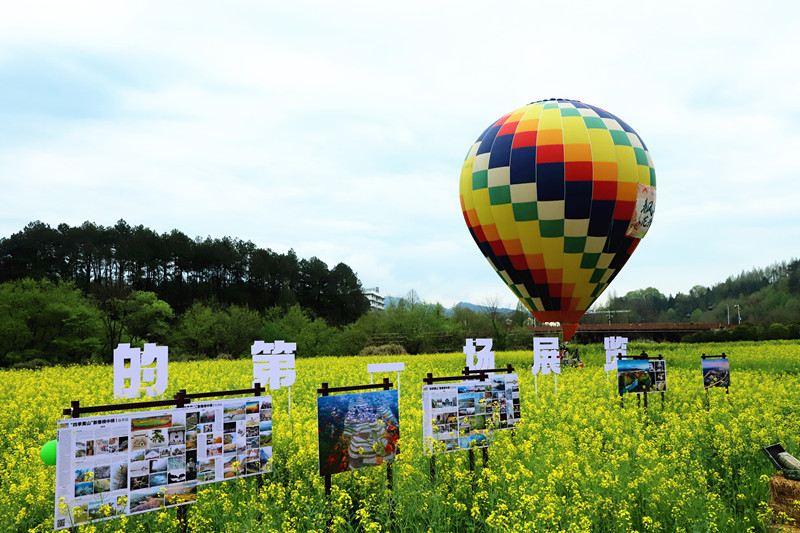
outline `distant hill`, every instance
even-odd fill
[[[455,308],[459,307],[468,309],[474,312],[486,312],[490,309],[488,307],[466,302],[458,302],[455,306],[444,309],[446,317],[452,316]],[[386,307],[390,307],[398,305],[403,298],[388,296],[385,299],[385,303]],[[511,314],[515,310],[508,308],[499,308],[498,311],[502,314]]]
[[[453,311],[457,307],[465,308],[475,312],[488,312],[489,308],[485,306],[478,305],[466,302],[458,302],[455,306],[450,308],[446,308],[445,311],[446,315],[448,316],[452,315]],[[506,308],[498,308],[498,312],[502,314],[510,314],[514,312],[514,309]]]

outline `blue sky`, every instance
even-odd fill
[[[654,226],[603,297],[653,285],[665,294],[687,292],[694,284],[711,285],[741,271],[798,256],[800,149],[800,38],[794,26],[800,6],[792,2],[695,2],[673,1],[662,6],[639,2],[406,2],[399,4],[368,2],[118,2],[73,2],[28,2],[3,7],[0,17],[0,235],[9,236],[31,222],[113,225],[119,218],[163,232],[176,228],[191,236],[237,237],[281,253],[293,248],[300,256],[350,264],[365,286],[379,286],[385,295],[401,296],[413,288],[423,299],[444,304],[500,298],[511,308],[516,301],[471,240],[460,211],[457,185],[463,158],[476,137],[497,118],[532,101],[553,97],[576,99],[607,109],[630,124],[648,144],[657,171],[658,195]]]

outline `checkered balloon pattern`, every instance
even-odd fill
[[[655,201],[655,172],[649,152],[639,135],[627,124],[607,111],[574,100],[553,99],[532,103],[502,117],[485,130],[471,147],[463,165],[460,182],[460,199],[464,218],[476,243],[502,279],[540,322],[561,322],[567,335],[567,324],[573,333],[582,316],[619,272],[633,252],[652,221]]]

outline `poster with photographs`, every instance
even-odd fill
[[[321,476],[343,472],[393,462],[399,437],[399,399],[397,390],[367,392],[317,397],[317,408],[319,439],[318,449],[319,455],[318,459],[319,471]]]
[[[56,475],[55,530],[67,528],[86,522],[145,512],[196,501],[198,485],[239,476],[271,471],[271,397],[260,397],[192,404],[184,408],[59,420]],[[225,426],[226,414],[237,417],[232,426]],[[248,440],[248,430],[252,433],[256,440]]]
[[[628,393],[637,393],[635,394],[658,392],[665,392],[667,388],[666,375],[666,361],[662,359],[622,359],[618,361],[617,371],[618,381],[618,393],[621,395]]]
[[[706,389],[713,387],[723,387],[728,388],[730,385],[730,379],[729,362],[728,358],[708,358],[702,360],[702,364],[703,382]]]
[[[423,385],[423,437],[426,453],[431,453],[488,446],[492,431],[510,428],[517,424],[521,418],[518,378],[517,374],[494,375],[489,381],[466,381],[458,383],[435,385]]]
[[[230,399],[212,402],[191,404],[196,411],[192,421],[197,420],[196,430],[190,433],[191,445],[196,451],[198,484],[211,483],[237,477],[272,472],[272,401],[270,396]]]

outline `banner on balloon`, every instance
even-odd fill
[[[427,453],[438,451],[452,451],[477,447],[488,447],[492,431],[512,428],[521,420],[518,374],[514,374],[494,375],[489,381],[466,381],[458,383],[423,385],[422,395],[423,401],[423,439]]]
[[[655,207],[655,198],[656,192],[655,187],[646,186],[639,183],[635,210],[631,219],[626,235],[630,237],[639,239],[643,238],[649,229],[653,219]]]

